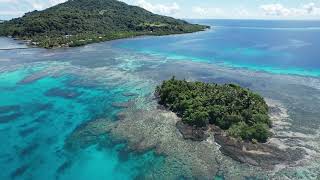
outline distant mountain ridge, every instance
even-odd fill
[[[176,19],[169,17],[157,15],[137,6],[131,6],[116,0],[70,0],[66,2],[52,7],[42,11],[35,11],[27,13],[22,17],[10,20],[0,24],[0,36],[11,36],[17,38],[31,41],[36,45],[47,48],[66,46],[78,46],[91,43],[141,35],[161,35],[172,34],[189,33],[203,30],[209,27],[189,23],[185,21]]]

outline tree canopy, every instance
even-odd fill
[[[141,35],[162,35],[169,34],[186,33],[204,30],[208,26],[190,24],[185,21],[176,19],[169,17],[157,15],[137,6],[131,6],[116,0],[70,0],[66,2],[52,7],[42,11],[35,11],[27,13],[22,17],[0,23],[0,36],[10,36],[35,42],[38,46],[49,48],[59,46],[77,46],[89,43]]]
[[[212,83],[194,82],[188,82],[185,80],[177,80],[173,77],[172,79],[165,81],[159,86],[156,89],[156,94],[159,99],[159,103],[177,114],[186,123],[193,126],[202,127],[208,126],[210,124],[218,126],[227,132],[231,136],[243,139],[244,140],[256,140],[260,142],[265,142],[271,134],[270,134],[269,129],[271,126],[271,121],[268,115],[268,107],[264,99],[259,95],[249,90],[234,84],[228,84],[220,85]]]

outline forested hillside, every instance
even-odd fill
[[[194,32],[204,30],[207,26],[189,24],[185,21],[176,19],[169,17],[157,15],[139,7],[135,6],[131,6],[116,0],[70,0],[66,2],[47,9],[42,11],[35,11],[27,13],[22,17],[11,20],[0,24],[0,36],[10,36],[21,39],[30,40],[36,45],[47,48],[63,46],[77,46],[95,42],[141,35],[160,35],[186,33]]]

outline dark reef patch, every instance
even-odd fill
[[[126,93],[122,93],[122,95],[127,97],[138,96],[140,94],[127,92]]]
[[[47,115],[42,115],[40,116],[33,121],[34,122],[38,123],[42,123],[46,121],[48,117]]]
[[[67,99],[72,99],[76,98],[82,94],[80,93],[72,90],[56,88],[53,88],[51,89],[46,92],[45,93],[46,96],[55,97],[61,97]]]
[[[19,84],[29,84],[37,81],[47,76],[48,73],[46,72],[39,72],[41,73],[36,73],[32,74],[29,76],[27,76],[18,83]]]
[[[40,111],[45,111],[51,109],[53,106],[53,104],[47,103],[45,104],[38,104],[37,106],[37,110]]]
[[[0,116],[0,123],[5,123],[15,120],[23,115],[23,113],[19,112],[16,113],[8,115]]]
[[[65,149],[69,151],[73,151],[87,147],[93,144],[96,144],[102,140],[100,139],[105,139],[105,135],[108,133],[109,129],[108,124],[108,120],[102,119],[97,119],[99,120],[95,120],[89,121],[78,126],[68,137],[65,142],[64,149]]]
[[[124,148],[124,149],[119,150],[118,155],[118,159],[122,162],[128,161],[130,155],[130,151],[129,153],[128,149]]]
[[[72,166],[72,161],[68,160],[66,161],[59,166],[56,172],[57,175],[61,175],[63,173]]]
[[[31,134],[37,130],[39,128],[37,127],[32,127],[19,131],[19,135],[22,137],[25,137]]]
[[[56,143],[56,138],[54,137],[50,137],[46,139],[45,142],[46,144],[50,145],[54,143],[55,141]]]
[[[16,105],[12,105],[10,106],[0,106],[0,114],[4,114],[10,112],[16,112],[20,110],[20,106]]]
[[[23,158],[29,155],[37,149],[39,145],[35,143],[36,144],[32,144],[21,150],[21,152],[19,154],[21,158]]]
[[[26,165],[23,165],[16,169],[11,173],[11,178],[14,179],[22,175],[29,169],[29,165],[28,164],[24,164]]]

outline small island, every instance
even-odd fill
[[[209,125],[217,126],[227,133],[228,136],[247,141],[256,143],[259,142],[264,143],[271,135],[269,129],[271,126],[271,121],[268,115],[268,107],[265,101],[262,97],[248,89],[246,89],[234,84],[228,84],[220,85],[212,83],[194,82],[188,82],[185,80],[176,80],[174,76],[172,79],[165,81],[159,86],[156,89],[155,93],[158,99],[158,103],[168,109],[176,113],[181,118],[183,123],[196,128],[206,130]]]
[[[144,35],[163,35],[189,33],[206,30],[208,26],[195,24],[191,24],[183,20],[175,19],[170,17],[154,14],[142,8],[135,6],[131,6],[116,0],[70,0],[65,2],[41,11],[35,11],[27,13],[22,17],[0,23],[0,36],[7,36],[27,41],[33,45],[46,48],[67,47],[72,47],[84,45],[92,43]]]

